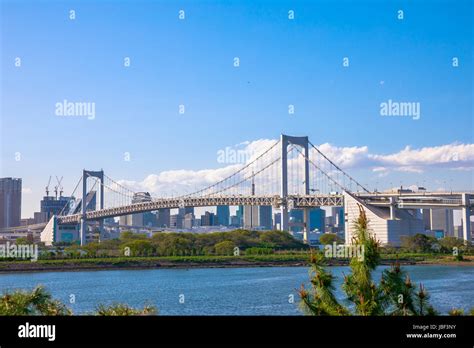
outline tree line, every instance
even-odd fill
[[[184,256],[238,255],[245,254],[251,255],[260,254],[269,254],[279,250],[302,249],[309,249],[302,241],[294,239],[287,231],[254,231],[239,229],[230,232],[196,233],[186,233],[164,232],[156,233],[149,237],[145,234],[134,233],[127,231],[121,233],[120,238],[90,243],[84,246],[60,243],[56,244],[56,249],[60,249],[63,253],[72,257],[86,256],[90,257],[111,256]]]

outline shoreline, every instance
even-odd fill
[[[0,274],[34,273],[47,272],[101,271],[118,270],[138,270],[161,269],[194,269],[217,268],[236,268],[269,267],[310,267],[309,262],[301,260],[274,260],[270,261],[236,260],[223,260],[217,261],[195,262],[160,260],[130,260],[126,263],[114,262],[114,260],[93,259],[89,262],[73,260],[60,260],[61,262],[41,262],[0,262]],[[454,261],[418,260],[405,259],[400,260],[392,259],[381,260],[381,266],[389,266],[393,264],[397,261],[401,266],[414,265],[418,265],[431,266],[435,265],[456,266],[474,266],[474,262],[466,261]],[[327,266],[329,267],[338,266],[348,266],[348,260],[332,260]]]

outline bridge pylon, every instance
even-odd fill
[[[281,220],[280,229],[287,232],[289,228],[288,211],[288,154],[287,149],[290,144],[296,145],[302,147],[305,158],[304,169],[304,194],[308,196],[310,192],[309,181],[309,158],[309,140],[307,136],[289,136],[281,133],[280,143],[281,145],[281,174],[280,178],[281,182],[281,192],[280,192],[282,201],[281,210]],[[309,212],[308,208],[304,208],[303,222],[304,224],[304,241],[307,242],[310,222]]]
[[[95,177],[99,179],[100,183],[99,193],[100,205],[99,209],[103,210],[104,206],[104,170],[96,171],[90,171],[84,169],[82,179],[82,199],[81,210],[80,233],[80,240],[82,246],[86,244],[87,226],[86,211],[87,213],[87,204],[86,200],[87,196],[87,177]],[[101,219],[99,223],[100,225],[100,232],[103,228],[103,219]]]

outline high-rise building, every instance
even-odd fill
[[[302,209],[291,209],[289,213],[289,230],[292,232],[298,232],[302,231],[304,226],[303,223],[304,213]]]
[[[438,231],[442,231],[445,236],[454,236],[454,228],[453,211],[450,209],[439,208],[437,209],[422,209],[423,218],[423,222],[425,230]]]
[[[239,227],[240,225],[240,220],[238,216],[236,215],[232,215],[230,218],[230,225],[235,227]]]
[[[453,209],[431,209],[431,230],[436,231],[443,231],[445,236],[454,236],[454,232]]]
[[[170,209],[168,208],[162,208],[164,209],[159,209],[157,213],[158,214],[157,219],[157,226],[160,227],[170,227]]]
[[[268,229],[268,230],[272,229],[272,206],[244,206],[244,211],[243,224],[244,228],[249,229],[255,228],[264,229]]]
[[[332,216],[326,216],[325,219],[325,226],[327,226],[331,227],[335,226],[336,222],[336,217]]]
[[[316,209],[311,209],[309,213],[310,224],[309,228],[312,232],[313,231],[317,229],[320,232],[325,232],[325,217],[326,213],[324,209],[318,208],[314,208]]]
[[[173,228],[182,229],[183,227],[183,223],[184,217],[179,214],[174,214],[170,216],[170,227]]]
[[[431,230],[431,210],[429,209],[422,209],[422,213],[424,229],[427,230]]]
[[[142,226],[153,227],[157,225],[156,216],[153,212],[146,212],[144,213],[139,213],[130,215],[122,216],[120,218],[120,225],[137,226]],[[150,193],[146,192],[138,192],[133,195],[132,204],[139,203],[148,202],[152,200]]]
[[[201,215],[201,226],[215,226],[216,224],[216,215],[207,211],[206,211],[204,215]]]
[[[75,199],[72,197],[66,197],[62,196],[58,197],[50,196],[44,196],[40,203],[40,212],[44,214],[46,220],[42,221],[37,221],[37,223],[42,222],[48,222],[53,215],[58,215],[64,210],[71,200]]]
[[[267,230],[271,230],[273,228],[272,217],[272,207],[270,206],[260,206],[259,209],[259,226]]]
[[[344,208],[342,207],[332,207],[331,210],[331,214],[333,218],[333,220],[334,226],[338,227],[340,230],[344,228],[344,219],[345,221],[344,214]]]
[[[217,206],[217,207],[216,211],[219,225],[225,226],[229,226],[230,212],[229,206]]]
[[[182,216],[184,218],[185,215],[188,214],[194,214],[194,207],[186,207],[182,208],[179,208],[178,210],[178,214]]]
[[[280,230],[281,224],[281,213],[275,213],[273,219],[273,225],[275,230]]]
[[[22,181],[20,178],[0,178],[0,228],[20,226],[21,212],[21,203]]]
[[[157,227],[158,225],[157,213],[156,211],[154,212],[149,212],[143,213],[143,226],[150,227]]]
[[[192,229],[192,228],[194,225],[194,218],[195,220],[194,214],[190,213],[189,213],[184,216],[183,224],[183,228],[188,229]]]
[[[239,226],[243,226],[244,207],[242,206],[238,206],[236,213],[237,219],[238,217],[239,225]]]

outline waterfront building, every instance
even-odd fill
[[[345,225],[345,240],[346,244],[352,244],[354,233],[354,226],[353,222],[357,220],[359,216],[359,206],[363,207],[370,222],[370,228],[376,239],[383,245],[401,246],[401,236],[411,236],[420,233],[424,233],[423,218],[413,210],[407,209],[399,209],[394,206],[388,207],[377,207],[365,204],[362,200],[345,191],[344,196],[344,210],[346,218]]]

